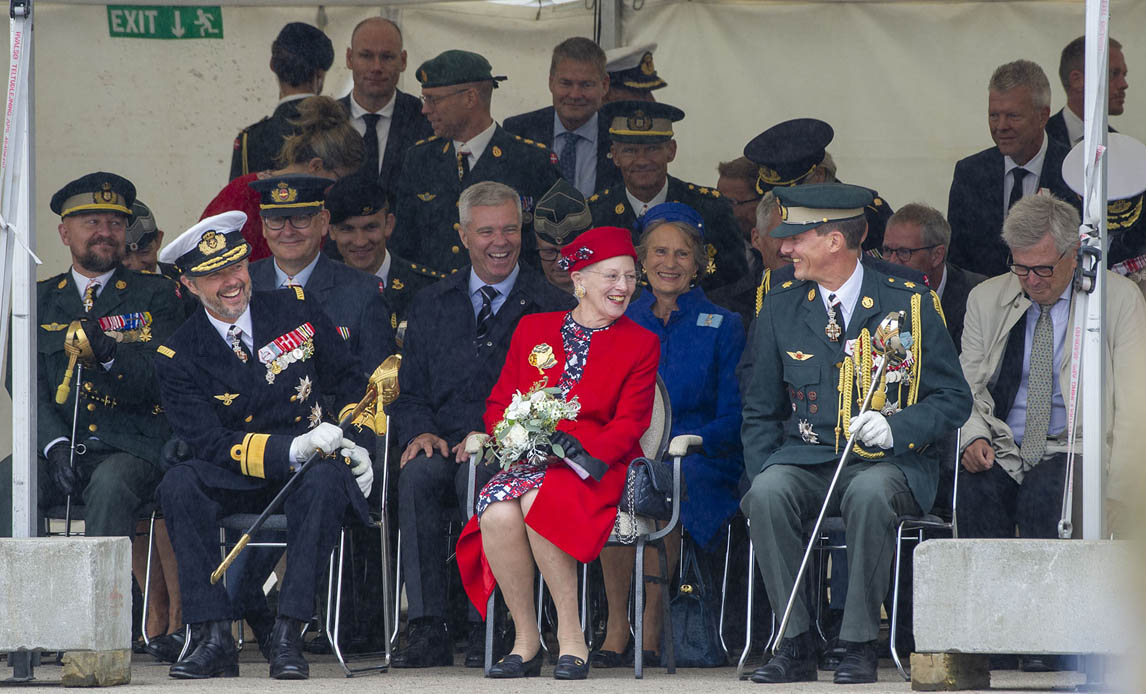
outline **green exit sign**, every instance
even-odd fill
[[[114,38],[175,39],[223,39],[222,13],[220,6],[154,6],[132,5],[108,5],[107,10],[110,36]]]

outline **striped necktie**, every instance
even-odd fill
[[[490,285],[485,285],[479,289],[482,299],[482,305],[478,313],[476,321],[476,326],[475,339],[479,341],[485,339],[489,332],[489,322],[493,315],[492,302],[500,293],[496,288]]]

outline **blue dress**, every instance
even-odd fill
[[[745,334],[740,316],[710,302],[698,286],[680,296],[667,324],[653,314],[655,295],[648,289],[631,302],[626,315],[658,336],[661,346],[659,373],[667,388],[672,409],[672,435],[695,434],[704,437],[703,452],[682,459],[682,472],[687,488],[682,504],[682,523],[696,542],[706,549],[738,508],[738,484],[744,468],[740,439],[741,403],[735,370],[745,346]]]

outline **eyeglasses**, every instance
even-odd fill
[[[929,250],[935,248],[941,244],[935,244],[916,248],[889,248],[885,246],[881,248],[882,255],[886,258],[890,259],[893,255],[897,258],[899,262],[904,263],[908,262],[913,254],[918,251]]]
[[[741,200],[737,200],[729,196],[725,195],[725,199],[729,201],[732,206],[737,206],[755,203],[761,200],[763,196],[758,196]]]
[[[560,255],[560,249],[539,249],[538,254],[541,260],[548,262],[554,262]]]
[[[1020,277],[1026,277],[1032,272],[1037,276],[1043,278],[1048,278],[1052,276],[1058,264],[1065,256],[1069,248],[1061,254],[1053,265],[1028,266],[1020,264],[1014,263],[1011,257],[1008,258],[1008,266],[1011,272]]]
[[[284,229],[288,221],[293,229],[298,230],[303,230],[310,227],[314,219],[315,215],[292,215],[285,217],[263,217],[263,224],[269,229],[278,231]]]
[[[434,107],[442,101],[451,97],[468,91],[474,87],[465,87],[441,96],[423,95],[420,98],[421,102],[427,106]]]
[[[614,284],[619,280],[623,279],[626,284],[633,285],[637,283],[638,276],[635,272],[631,273],[604,272],[586,269],[581,271],[598,275],[602,277],[608,284]]]

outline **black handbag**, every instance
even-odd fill
[[[683,667],[721,667],[727,664],[727,656],[721,644],[719,634],[718,605],[714,604],[714,596],[704,575],[691,541],[686,541],[682,549],[684,553],[682,570],[678,592],[670,604],[675,665]]]
[[[630,544],[636,540],[637,516],[642,516],[661,521],[669,521],[672,516],[672,470],[666,462],[640,457],[631,462],[627,470],[626,482],[620,506],[621,511],[628,517],[627,529],[623,518],[618,520],[618,528],[624,528],[619,534],[623,543]]]

